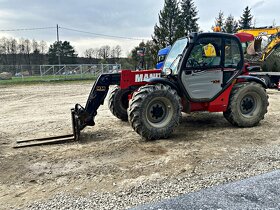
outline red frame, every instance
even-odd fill
[[[221,94],[214,100],[210,102],[190,102],[190,112],[200,111],[219,112],[223,112],[227,110],[228,103],[229,101],[229,97],[234,84],[233,82],[222,94]]]
[[[219,112],[223,112],[227,110],[227,107],[229,102],[229,98],[231,91],[233,87],[236,82],[236,79],[227,89],[214,100],[210,102],[190,102],[189,107],[189,111],[192,112],[200,111]],[[121,89],[125,89],[130,87],[131,86],[142,86],[149,83],[148,82],[144,80],[154,77],[160,77],[161,75],[161,70],[144,70],[140,71],[122,70],[121,73],[121,78],[120,85]],[[184,106],[188,106],[183,98],[182,101],[182,105]],[[133,97],[131,93],[128,98],[129,100]],[[244,66],[244,72],[245,70],[246,66],[245,68]],[[237,82],[241,82],[243,81],[239,81]]]

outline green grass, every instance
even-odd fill
[[[32,84],[50,82],[67,82],[71,81],[88,80],[96,80],[97,77],[91,74],[86,74],[82,75],[69,75],[65,76],[65,75],[46,76],[40,77],[42,76],[37,76],[19,77],[12,77],[12,79],[8,80],[0,80],[0,85],[8,85],[27,84]]]

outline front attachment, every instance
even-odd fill
[[[44,138],[40,138],[24,140],[19,140],[15,142],[18,143],[14,146],[12,147],[15,148],[19,148],[36,146],[43,145],[55,144],[68,142],[71,141],[79,141],[80,137],[80,132],[81,128],[80,125],[81,125],[77,110],[76,106],[75,109],[71,109],[72,124],[73,134],[69,134],[65,135],[48,137]]]

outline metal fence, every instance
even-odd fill
[[[53,80],[65,79],[94,78],[98,76],[103,73],[112,73],[116,72],[121,69],[121,64],[68,64],[66,65],[0,65],[0,73],[7,72],[11,74],[12,78],[20,78],[23,80],[27,80],[33,78],[33,79],[37,78],[41,80],[50,80],[55,79]]]

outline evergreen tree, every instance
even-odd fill
[[[197,32],[199,29],[198,24],[197,22],[199,18],[197,17],[198,13],[196,6],[194,4],[193,0],[182,0],[181,5],[181,13],[180,17],[182,22],[181,25],[182,29],[181,30],[182,37],[183,36],[190,34],[192,32]]]
[[[154,30],[154,34],[152,38],[158,50],[168,45],[172,45],[180,36],[180,30],[179,32],[180,24],[180,11],[178,5],[177,0],[165,0],[164,7],[160,12],[159,15],[159,25],[157,24],[155,25]]]
[[[252,25],[253,16],[251,14],[251,8],[250,10],[248,6],[244,9],[243,14],[240,18],[239,25],[240,30],[241,29],[250,29]]]
[[[215,18],[215,26],[213,27],[219,27],[221,30],[222,32],[224,28],[224,15],[222,11],[219,11],[218,17]]]
[[[61,63],[62,64],[75,64],[76,62],[77,54],[76,54],[74,49],[73,46],[70,45],[70,42],[66,41],[62,42],[62,41],[57,42],[58,41],[54,42],[50,47],[48,52],[49,62],[51,64],[58,64],[58,55],[60,55]]]
[[[223,31],[227,33],[236,33],[238,29],[238,23],[235,19],[234,21],[234,18],[231,14],[226,18],[224,26]]]

